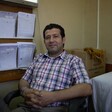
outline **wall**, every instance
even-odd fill
[[[38,16],[40,29],[41,37],[42,40],[42,31],[46,24],[52,23],[52,22],[60,24],[65,28],[66,34],[66,43],[65,48],[69,49],[78,48],[91,47],[96,47],[96,8],[97,4],[96,0],[92,1],[94,0],[39,0],[38,9]],[[44,50],[45,52],[45,47]]]
[[[83,28],[82,36],[83,38],[83,48],[87,47],[91,47],[96,48],[97,44],[97,0],[83,0],[85,1],[84,5],[84,9],[82,10],[84,10],[83,15],[83,26],[82,24]]]
[[[41,39],[40,31],[40,27],[38,13],[38,8],[34,8],[33,11],[34,14],[36,14],[36,20],[35,29],[34,40],[32,40],[36,43],[37,49],[37,53],[43,52],[42,37]]]
[[[66,33],[66,43],[65,47],[66,49],[79,48],[91,47],[95,48],[104,49],[106,52],[106,63],[108,64],[112,64],[112,54],[111,50],[112,46],[111,41],[112,43],[112,33],[111,28],[112,30],[112,24],[111,19],[112,21],[112,14],[111,16],[112,10],[112,1],[110,0],[104,1],[106,0],[43,0],[39,0],[38,9],[38,18],[39,30],[40,34],[39,37],[39,41],[41,44],[41,51],[45,52],[45,48],[43,43],[42,32],[42,31],[46,24],[53,22],[61,24],[65,29]],[[98,1],[99,1],[99,19],[98,16]],[[99,25],[98,23],[99,21]]]
[[[108,64],[112,64],[112,0],[100,0],[100,21],[99,25],[100,23],[99,37],[100,39],[99,44],[100,48],[104,49],[106,52],[106,60]]]

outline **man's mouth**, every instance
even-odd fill
[[[55,47],[57,45],[50,44],[49,47]]]

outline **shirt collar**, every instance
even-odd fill
[[[58,58],[65,59],[67,52],[64,50],[60,55],[54,58],[54,59]],[[47,54],[49,53],[45,53],[44,56],[45,57],[52,58]]]

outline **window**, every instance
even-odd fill
[[[33,2],[34,3],[38,3],[38,0],[23,0],[26,1]]]
[[[16,3],[19,4],[30,6],[35,7],[37,7],[38,0],[3,0],[3,1]]]

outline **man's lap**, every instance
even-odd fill
[[[63,107],[47,107],[39,109],[33,108],[20,107],[16,109],[11,112],[67,112],[67,108]]]
[[[21,106],[11,111],[7,104],[5,103],[3,99],[0,99],[0,112],[67,112],[68,109],[65,107],[45,107],[40,109],[38,108],[33,108],[26,106]]]

